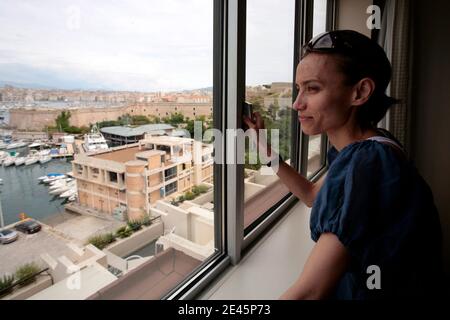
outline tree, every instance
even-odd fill
[[[56,126],[59,130],[64,131],[66,131],[67,128],[70,127],[70,123],[69,120],[71,116],[71,115],[70,111],[62,111],[60,115],[59,114],[55,121],[56,122]]]
[[[149,124],[150,122],[150,120],[144,115],[134,115],[132,116],[131,117],[131,123],[134,125],[142,125]]]

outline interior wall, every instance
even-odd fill
[[[345,29],[349,29],[357,31],[364,34],[369,37],[371,36],[371,30],[367,28],[366,21],[369,16],[370,15],[366,13],[367,7],[373,4],[373,0],[338,0],[338,14],[337,29],[341,30]]]
[[[450,144],[449,140],[450,134],[450,58],[450,42],[448,38],[448,30],[450,30],[450,1],[444,0],[425,1],[415,0],[413,4],[413,30],[414,38],[413,57],[412,106],[411,155],[419,171],[431,187],[440,216],[444,239],[444,258],[448,284],[450,284],[450,164]]]

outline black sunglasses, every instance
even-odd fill
[[[360,35],[353,31],[348,30],[344,31],[332,31],[323,33],[318,35],[309,41],[305,47],[305,51],[316,52],[344,52],[351,53],[356,50],[355,45]]]

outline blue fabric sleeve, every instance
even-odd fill
[[[373,234],[377,225],[372,222],[383,206],[382,200],[389,196],[389,192],[394,192],[391,188],[395,187],[398,176],[393,151],[387,146],[374,141],[365,141],[353,144],[344,148],[334,160],[330,167],[325,181],[315,200],[311,214],[310,226],[312,240],[317,241],[322,233],[330,232],[336,235],[352,256],[361,256]],[[380,196],[382,192],[385,196]]]

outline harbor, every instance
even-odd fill
[[[66,173],[71,170],[70,160],[62,158],[58,159],[53,159],[45,164],[36,163],[31,165],[11,166],[5,167],[0,165],[0,177],[3,183],[0,186],[0,196],[5,226],[11,224],[19,220],[21,213],[25,213],[27,216],[44,221],[52,216],[64,213],[64,203],[65,199],[60,198],[49,193],[49,186],[39,182],[38,178],[53,172]],[[25,153],[27,148],[22,148],[18,151]]]

